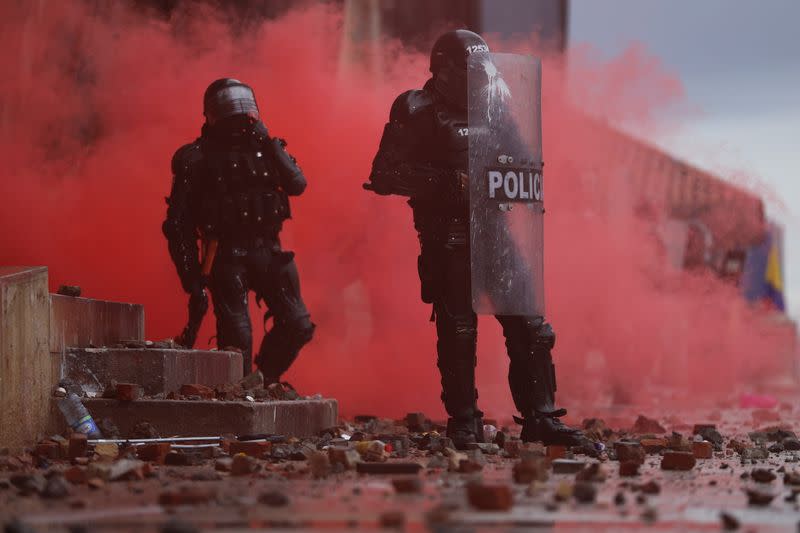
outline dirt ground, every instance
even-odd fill
[[[585,428],[605,446],[599,453],[522,443],[514,439],[516,428],[502,426],[494,444],[458,453],[430,421],[417,414],[398,421],[362,417],[312,439],[243,445],[225,439],[221,447],[197,450],[158,448],[89,449],[77,459],[58,458],[68,454],[69,441],[41,445],[29,454],[0,456],[0,522],[10,531],[176,531],[290,529],[359,530],[385,528],[412,530],[606,530],[713,531],[722,529],[748,531],[800,531],[800,445],[794,432],[800,429],[800,403],[782,400],[766,410],[738,407],[639,419],[634,411],[606,409],[584,422]]]

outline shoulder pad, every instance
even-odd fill
[[[177,174],[186,170],[193,166],[202,159],[202,153],[198,142],[197,141],[185,145],[178,149],[173,156],[171,165],[173,174]]]
[[[422,113],[431,108],[433,100],[429,94],[423,90],[410,90],[397,97],[392,106],[390,117],[390,121],[395,122],[405,122]]]

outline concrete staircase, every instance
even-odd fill
[[[47,269],[43,267],[0,267],[0,418],[0,448],[20,449],[47,435],[63,431],[64,423],[51,397],[52,391],[59,380],[66,378],[79,385],[90,396],[99,396],[110,381],[142,385],[145,396],[162,398],[185,384],[199,384],[211,387],[238,382],[242,377],[242,356],[236,352],[175,349],[161,343],[150,343],[145,340],[143,306],[139,305],[47,294]],[[337,423],[339,409],[335,400],[318,398],[287,401],[202,401],[151,399],[121,401],[92,397],[83,401],[96,420],[110,419],[126,437],[139,421],[148,421],[164,436],[206,436],[226,433],[241,434],[277,433],[306,436]]]

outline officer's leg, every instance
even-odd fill
[[[220,257],[215,263],[212,273],[210,286],[217,328],[217,344],[220,349],[231,347],[238,348],[242,353],[244,374],[246,375],[251,371],[252,363],[252,332],[248,308],[248,286],[246,268],[236,259],[228,259]]]
[[[445,271],[442,289],[434,302],[434,307],[438,340],[437,344],[438,356],[437,364],[441,374],[442,398],[446,410],[450,417],[447,432],[457,447],[464,448],[471,442],[482,441],[482,414],[477,407],[477,393],[475,383],[477,327],[477,317],[471,308],[470,283],[468,258],[465,250],[448,251],[443,258]]]
[[[299,277],[292,253],[286,252],[275,252],[272,256],[268,267],[261,277],[257,291],[264,299],[273,318],[273,326],[266,334],[261,345],[257,359],[257,364],[264,376],[265,383],[277,382],[293,363],[304,345],[312,339],[315,327],[311,321],[309,313],[301,297]]]
[[[586,444],[586,439],[580,431],[565,426],[558,418],[566,414],[566,410],[555,408],[556,376],[551,352],[555,344],[555,335],[551,326],[541,317],[505,316],[496,316],[502,326],[510,362],[508,378],[513,400],[522,417],[519,421],[523,424],[522,437],[523,441],[542,441],[548,444],[581,445]]]

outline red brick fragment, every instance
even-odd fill
[[[171,450],[171,444],[167,442],[161,442],[159,443],[153,443],[147,444],[137,447],[137,457],[141,460],[154,462],[160,464],[164,464],[166,456]]]
[[[620,477],[631,477],[639,475],[639,469],[642,463],[635,461],[626,461],[620,463],[619,472]]]
[[[547,447],[547,458],[551,460],[560,459],[566,457],[566,447],[561,445],[551,445]]]
[[[235,455],[239,453],[243,453],[252,457],[261,458],[271,450],[271,443],[267,442],[249,441],[232,441],[230,444],[229,451],[230,455]]]
[[[68,457],[71,459],[75,459],[81,457],[85,457],[88,451],[88,435],[81,433],[74,433],[70,436],[68,448]]]
[[[691,470],[696,465],[696,460],[692,452],[676,451],[667,451],[662,458],[661,467],[664,470]]]
[[[621,462],[637,462],[640,464],[644,464],[645,456],[644,450],[640,444],[635,442],[618,441],[614,443],[614,448],[617,458]]]
[[[656,438],[654,439],[641,439],[640,444],[647,454],[655,454],[659,453],[667,447],[667,439]]]
[[[141,399],[143,396],[143,390],[141,385],[133,383],[117,383],[116,388],[116,398],[120,401],[135,401]]]
[[[477,483],[472,483],[467,486],[467,494],[470,505],[479,510],[494,511],[505,511],[510,509],[513,505],[513,495],[509,486],[505,485],[492,485]]]
[[[59,459],[61,454],[61,449],[60,445],[56,442],[47,440],[49,441],[44,441],[37,444],[35,451],[35,455],[39,457],[48,459],[55,460]]]
[[[199,384],[185,384],[180,387],[179,393],[183,396],[198,396],[204,399],[213,399],[215,396],[215,391],[211,388],[207,386]]]
[[[694,441],[692,447],[693,454],[696,459],[711,459],[713,456],[713,446],[711,442],[707,441]]]
[[[83,484],[87,482],[87,477],[86,469],[79,466],[74,466],[64,471],[64,476],[67,481],[73,484]]]

